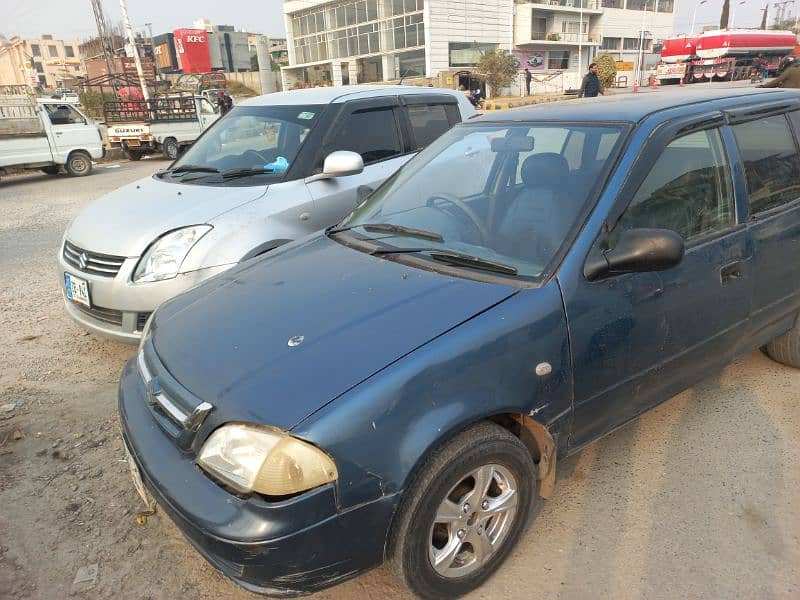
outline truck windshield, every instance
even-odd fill
[[[445,261],[463,267],[500,272],[520,277],[538,278],[554,258],[587,208],[588,200],[602,181],[621,144],[624,125],[558,124],[524,124],[458,125],[420,153],[382,186],[341,225],[329,231],[329,235],[352,235],[376,243],[375,255],[404,254]]]
[[[208,177],[221,177],[229,174],[238,178],[252,176],[265,177],[269,179],[282,178],[291,166],[304,141],[318,119],[325,105],[310,105],[306,106],[282,106],[236,107],[200,138],[172,166],[169,172],[180,174],[204,171]]]

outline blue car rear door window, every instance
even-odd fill
[[[750,327],[754,334],[772,336],[769,326],[784,318],[792,321],[800,303],[800,262],[797,255],[797,240],[800,234],[800,161],[794,136],[800,131],[800,112],[796,111],[788,114],[777,114],[732,126],[744,167],[751,221],[749,225],[754,245],[755,261],[755,284],[753,296],[753,311]]]

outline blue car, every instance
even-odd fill
[[[776,360],[800,368],[800,95],[793,90],[688,91],[568,102],[478,117],[450,130],[401,169],[338,225],[242,264],[163,304],[149,321],[138,354],[125,366],[119,389],[120,418],[134,481],[148,505],[160,505],[202,555],[229,577],[249,590],[270,594],[307,593],[335,584],[387,561],[414,594],[426,598],[452,598],[476,588],[502,563],[518,540],[535,505],[554,494],[557,462],[759,346]]]

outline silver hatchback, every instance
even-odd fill
[[[59,254],[59,272],[67,313],[80,324],[104,336],[135,344],[151,312],[162,302],[239,263],[339,221],[414,154],[458,122],[475,113],[463,94],[450,90],[401,86],[355,86],[302,90],[266,95],[241,103],[210,128],[170,168],[116,190],[84,208],[68,227]]]

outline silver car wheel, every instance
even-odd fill
[[[497,552],[507,536],[517,511],[518,483],[509,470],[499,464],[488,464],[471,471],[452,487],[439,506],[429,536],[429,559],[435,571],[446,579],[462,577],[480,568]]]

